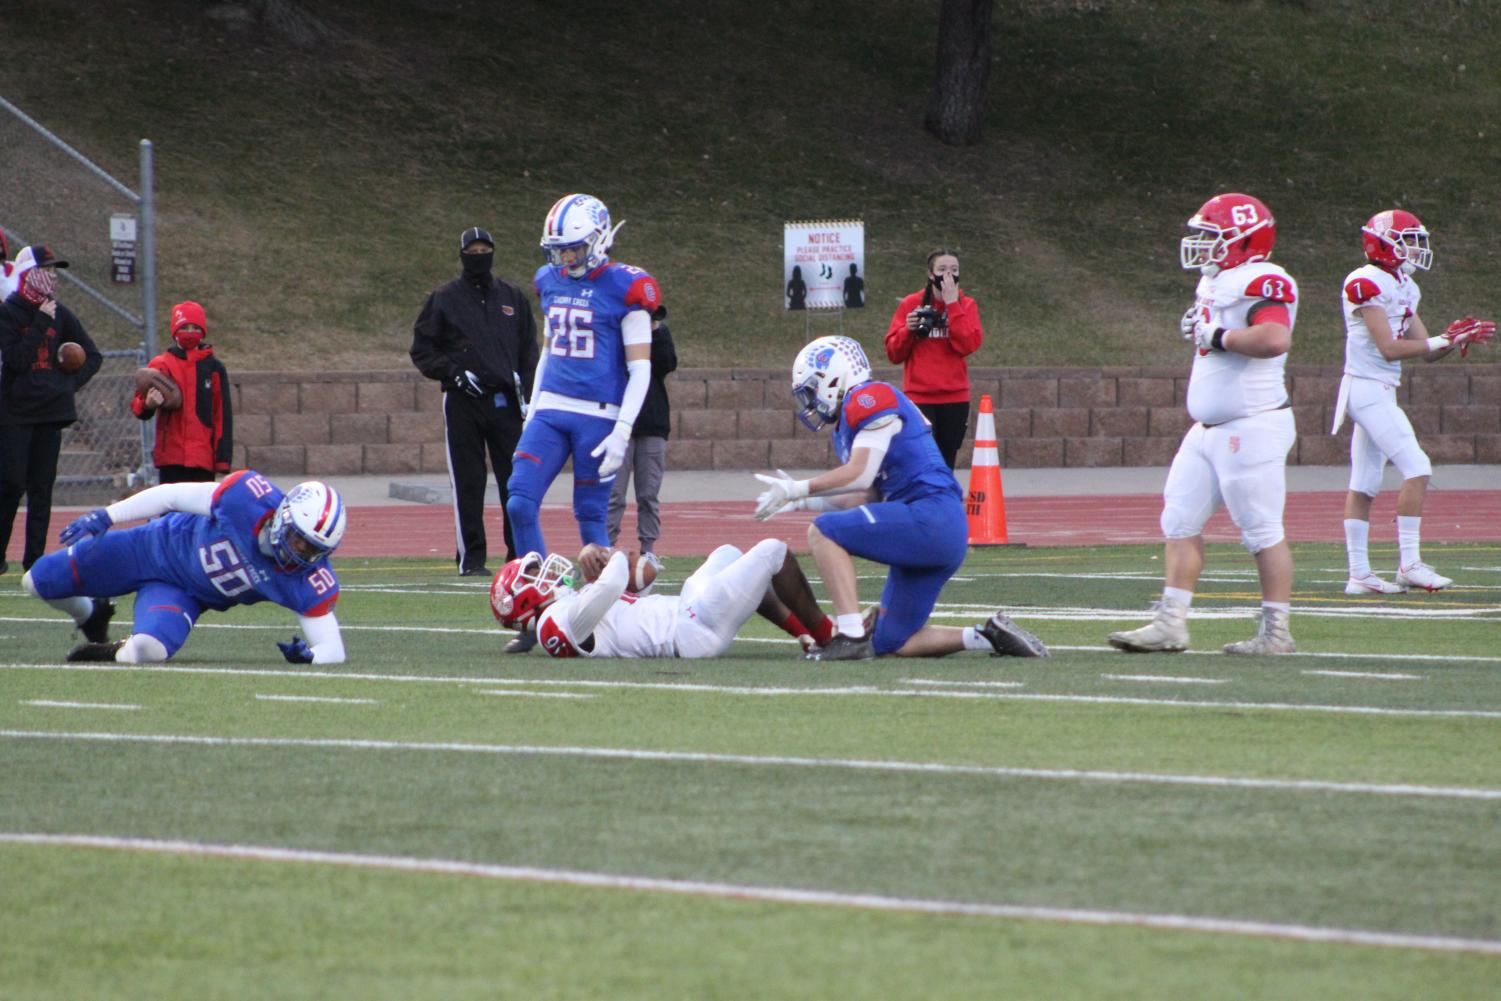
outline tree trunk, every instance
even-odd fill
[[[992,26],[993,0],[942,0],[938,37],[936,71],[924,123],[927,130],[947,145],[968,145],[979,141],[982,132],[992,51]]]

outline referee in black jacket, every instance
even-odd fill
[[[486,535],[483,522],[487,448],[499,492],[500,510],[504,519],[508,481],[539,354],[536,324],[530,300],[516,287],[492,275],[494,241],[486,229],[471,226],[460,238],[461,276],[431,292],[416,321],[410,355],[419,371],[442,384],[447,457],[455,505],[457,546],[456,561],[460,576],[488,576]],[[507,562],[516,556],[510,524],[503,525]]]

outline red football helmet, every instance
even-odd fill
[[[1255,197],[1239,193],[1226,193],[1214,197],[1204,204],[1186,224],[1191,231],[1180,243],[1180,262],[1185,269],[1196,268],[1208,276],[1246,263],[1268,259],[1275,242],[1275,220],[1268,207]]]
[[[561,555],[551,554],[544,560],[537,552],[531,552],[509,562],[495,575],[490,591],[490,601],[493,614],[506,627],[518,629],[526,628],[556,599],[558,587],[572,588],[575,572],[573,564]]]
[[[1373,263],[1410,274],[1416,269],[1428,270],[1432,262],[1428,231],[1414,214],[1399,208],[1376,213],[1362,228],[1362,241],[1366,257]]]

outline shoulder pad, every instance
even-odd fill
[[[545,613],[538,624],[537,633],[539,644],[548,655],[555,658],[571,658],[579,656],[579,652],[558,624],[554,616]]]
[[[1355,277],[1345,285],[1344,294],[1349,302],[1358,305],[1368,302],[1378,296],[1381,291],[1378,285],[1371,279],[1364,277]]]
[[[662,302],[660,288],[652,276],[638,269],[623,266],[636,273],[625,294],[625,303],[629,306],[639,307],[649,312],[654,311]]]
[[[1285,275],[1262,273],[1254,277],[1245,288],[1244,295],[1259,299],[1285,303],[1292,303],[1296,301],[1296,288],[1292,280]]]
[[[843,405],[844,416],[847,424],[852,428],[858,428],[873,415],[896,409],[898,405],[896,394],[892,386],[883,382],[870,382],[858,387],[847,396]]]

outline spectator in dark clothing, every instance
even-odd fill
[[[232,412],[231,395],[225,367],[214,355],[213,345],[203,342],[207,328],[206,313],[198,302],[186,301],[173,306],[170,316],[170,332],[175,345],[152,359],[147,365],[167,375],[178,387],[182,396],[175,407],[155,388],[131,398],[132,412],[142,421],[156,417],[153,459],[161,483],[214,482],[216,474],[229,473],[233,457]]]
[[[487,543],[483,520],[487,449],[499,492],[500,509],[504,518],[513,453],[520,436],[539,355],[536,322],[530,300],[516,287],[492,275],[494,241],[486,230],[472,226],[461,235],[459,258],[464,271],[461,276],[431,292],[415,323],[410,355],[419,371],[442,384],[447,460],[453,486],[457,540],[456,563],[461,576],[489,576]],[[516,558],[512,526],[504,523],[505,561]]]
[[[678,362],[670,330],[666,322],[666,306],[658,306],[652,315],[651,377],[646,397],[634,425],[632,439],[612,489],[609,503],[607,529],[610,543],[614,547],[619,534],[626,502],[627,489],[634,472],[637,509],[637,531],[641,554],[654,554],[654,545],[660,536],[659,491],[665,468],[671,426],[669,397],[665,385],[665,377],[676,369]]]
[[[27,507],[22,564],[27,570],[44,554],[63,429],[76,421],[75,394],[102,366],[102,356],[76,316],[55,298],[56,269],[69,266],[45,246],[24,247],[15,260],[16,289],[0,306],[0,573],[7,569],[4,558],[20,503],[26,497]],[[85,351],[84,366],[69,375],[59,368],[58,348],[68,342],[78,343]]]

